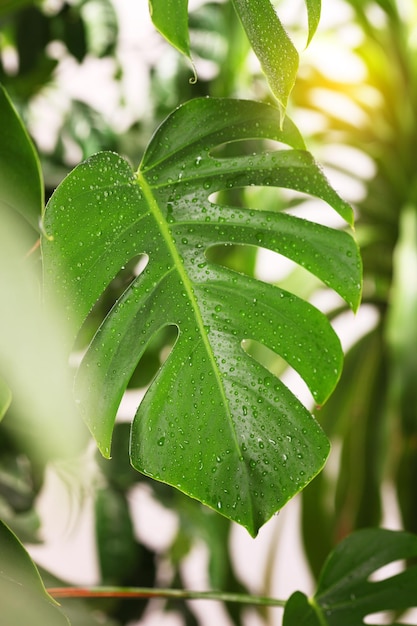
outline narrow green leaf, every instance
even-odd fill
[[[299,56],[269,0],[233,0],[233,4],[247,34],[248,38],[266,76],[272,91],[277,99],[283,115],[287,106],[289,95],[294,85],[298,68]],[[314,15],[310,8],[310,15]]]
[[[312,39],[318,27],[320,19],[321,11],[321,0],[305,0],[307,8],[308,16],[308,34],[307,47]]]
[[[95,528],[102,583],[106,585],[119,584],[130,579],[139,559],[139,547],[135,540],[128,502],[124,494],[107,486],[96,491],[95,498]]]
[[[89,347],[77,376],[76,391],[81,410],[104,455],[109,456],[115,415],[126,386],[149,342],[160,329],[168,325],[178,327],[178,340],[140,405],[132,427],[131,452],[133,466],[151,477],[171,484],[247,527],[252,534],[320,470],[328,453],[328,440],[308,412],[284,385],[242,349],[243,339],[255,339],[282,356],[305,379],[318,403],[325,401],[337,382],[343,362],[340,344],[326,317],[307,302],[279,288],[248,277],[209,261],[205,252],[213,245],[232,243],[266,247],[298,262],[343,296],[355,308],[360,296],[360,261],[357,247],[351,235],[285,214],[219,205],[212,194],[226,189],[255,185],[282,186],[316,194],[350,219],[350,209],[330,187],[310,155],[300,148],[303,144],[293,124],[286,119],[280,131],[278,109],[257,102],[205,99],[196,99],[176,110],[154,134],[136,175],[122,158],[112,153],[98,154],[76,168],[57,189],[46,209],[43,244],[46,290],[59,291],[79,328],[100,295],[121,268],[137,254],[148,254],[149,263],[114,305]],[[218,159],[211,154],[218,145],[248,138],[269,138],[296,148]]]
[[[360,339],[345,356],[343,372],[338,385],[327,403],[318,413],[320,423],[331,441],[335,439],[341,442],[340,462],[337,476],[327,472],[327,466],[302,493],[302,522],[305,553],[313,573],[317,577],[336,537],[349,533],[356,529],[379,524],[381,511],[380,492],[386,447],[385,432],[389,431],[386,424],[387,414],[386,408],[388,387],[386,354],[381,329],[378,328]]]
[[[151,18],[154,25],[160,33],[164,36],[166,40],[183,54],[191,59],[189,38],[188,19],[188,0],[149,0],[149,6]]]
[[[22,122],[4,88],[0,84],[0,210],[5,208],[17,211],[37,230],[39,230],[39,221],[43,205],[43,183],[39,160],[33,145]]]
[[[312,602],[320,612],[320,624],[331,626],[361,626],[365,617],[374,613],[387,610],[403,610],[417,606],[416,588],[417,584],[417,568],[415,564],[397,575],[375,582],[369,580],[369,576],[384,566],[399,560],[417,557],[417,537],[409,533],[392,531],[381,529],[365,529],[354,533],[339,544],[329,557],[322,570],[317,591]]]
[[[4,380],[0,377],[0,420],[3,418],[9,407],[11,402],[12,396],[10,389]]]
[[[0,520],[0,548],[1,560],[0,573],[1,623],[9,626],[20,624],[33,624],[33,626],[69,626],[69,621],[59,609],[58,605],[46,591],[36,566],[18,539],[4,523]]]

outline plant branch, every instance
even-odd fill
[[[285,607],[286,601],[269,597],[257,596],[246,594],[230,593],[218,591],[194,591],[178,589],[165,589],[122,587],[63,587],[59,588],[48,588],[47,590],[50,595],[55,598],[132,598],[173,598],[189,600],[194,600],[201,599],[244,604]]]

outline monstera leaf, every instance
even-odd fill
[[[170,115],[153,136],[136,173],[118,154],[100,153],[78,166],[58,187],[45,210],[43,246],[46,294],[59,292],[74,326],[74,336],[98,298],[123,266],[138,255],[147,255],[147,264],[111,309],[90,345],[76,376],[76,396],[82,413],[104,456],[109,456],[116,412],[127,384],[149,342],[159,330],[170,324],[178,328],[176,343],[140,405],[132,427],[131,460],[135,468],[152,477],[167,482],[244,525],[252,534],[322,468],[328,453],[328,440],[314,419],[290,390],[244,350],[244,339],[256,340],[282,356],[305,380],[318,404],[325,402],[339,378],[343,359],[339,341],[324,315],[308,303],[279,288],[223,267],[210,260],[210,248],[220,244],[241,244],[266,247],[299,263],[335,290],[355,309],[359,302],[361,265],[357,247],[352,235],[285,214],[216,204],[214,192],[253,185],[281,186],[316,195],[334,207],[346,220],[352,221],[352,210],[332,189],[307,151],[294,125],[286,119],[281,130],[278,109],[254,102],[203,98],[188,102]],[[217,146],[250,138],[269,139],[276,149],[232,157],[215,157]]]
[[[299,591],[295,592],[287,602],[284,615],[283,626],[361,626],[365,625],[365,618],[378,612],[389,610],[400,611],[417,606],[416,586],[417,582],[417,567],[414,565],[397,574],[376,580],[371,579],[379,569],[402,559],[414,559],[417,555],[417,536],[407,533],[374,528],[357,531],[341,542],[329,556],[321,572],[317,590],[313,598],[309,598]],[[401,626],[396,622],[389,622],[394,626]]]
[[[270,0],[233,0],[234,7],[244,28],[251,45],[261,64],[262,69],[279,104],[282,112],[285,112],[289,95],[294,85],[298,68],[299,60],[298,52],[282,24]],[[188,0],[149,0],[150,13],[154,25],[165,38],[175,47],[186,56],[191,59],[188,25]],[[321,9],[321,0],[305,0],[308,18],[308,34],[307,45],[311,40],[319,24]]]

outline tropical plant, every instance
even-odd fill
[[[2,323],[0,408],[4,420],[5,476],[12,476],[10,505],[6,508],[0,538],[4,560],[0,579],[5,625],[33,621],[33,609],[42,624],[68,623],[67,617],[54,605],[52,597],[117,597],[213,598],[227,602],[232,620],[239,624],[243,616],[233,603],[285,607],[283,624],[362,624],[365,617],[379,610],[402,610],[415,604],[416,566],[382,582],[369,581],[369,576],[388,562],[416,557],[417,539],[411,534],[372,529],[352,534],[334,550],[322,568],[315,596],[309,599],[299,591],[285,601],[245,594],[230,568],[217,569],[228,534],[228,519],[243,525],[251,535],[322,470],[329,451],[328,437],[308,410],[274,373],[279,367],[274,353],[301,375],[318,405],[326,403],[342,372],[341,344],[325,315],[300,295],[257,279],[253,271],[253,249],[262,247],[285,256],[339,295],[355,311],[361,296],[361,259],[352,231],[353,210],[332,188],[304,144],[302,136],[284,112],[297,75],[298,53],[268,0],[248,2],[232,2],[279,106],[235,98],[196,98],[177,107],[157,128],[135,169],[123,158],[110,150],[89,156],[63,179],[44,207],[44,184],[39,158],[4,87],[0,92],[0,205],[3,223],[0,259],[3,298]],[[34,523],[17,515],[25,474],[21,464],[13,464],[13,448],[20,447],[39,483],[24,493],[26,510],[30,509],[47,462],[82,456],[90,438],[79,417],[85,422],[103,457],[113,461],[99,460],[101,483],[95,497],[100,564],[104,586],[96,589],[65,589],[46,572],[40,574],[19,540],[34,536]],[[155,582],[155,564],[134,536],[126,499],[127,488],[146,476],[163,484],[150,483],[168,507],[183,502],[180,491],[210,507],[184,515],[191,529],[184,539],[189,542],[195,527],[206,528],[207,541],[212,547],[212,581],[219,587],[229,583],[228,592],[203,593],[142,587],[144,580]],[[272,187],[294,190],[294,204],[311,195],[330,205],[347,224],[345,229],[334,229],[290,214],[279,198],[275,209],[263,191]],[[150,2],[154,26],[190,60],[187,1]],[[130,428],[114,422],[126,386],[139,383],[149,385]],[[319,24],[320,0],[306,0],[309,42]],[[68,617],[76,624],[97,618],[68,604]],[[164,357],[155,359],[155,346],[165,345]],[[138,572],[138,564],[149,567],[149,578]],[[132,615],[120,612],[116,619],[126,622]],[[66,364],[80,354],[76,369]],[[186,623],[196,623],[191,613],[185,611]],[[41,279],[42,303],[35,286]],[[70,53],[82,54],[69,43]],[[132,468],[128,467],[127,438]],[[77,34],[83,24],[77,16]]]

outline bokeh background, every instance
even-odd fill
[[[223,252],[222,263],[291,289],[329,314],[346,352],[345,368],[338,388],[325,407],[316,408],[300,378],[269,352],[259,356],[272,372],[280,375],[317,417],[332,442],[332,453],[324,471],[252,540],[242,529],[171,488],[141,476],[128,466],[128,425],[145,390],[173,343],[169,329],[157,337],[139,365],[119,410],[111,462],[102,460],[88,439],[75,460],[42,463],[16,432],[13,404],[0,427],[0,513],[43,569],[46,583],[164,586],[245,591],[286,599],[296,588],[310,593],[323,561],[334,545],[354,529],[373,525],[417,531],[417,24],[417,3],[413,0],[323,0],[321,25],[306,51],[306,12],[303,0],[273,2],[300,51],[301,65],[288,112],[298,125],[310,149],[339,193],[355,207],[356,235],[362,249],[364,268],[363,305],[354,317],[343,302],[300,268],[276,254],[234,246]],[[229,0],[190,2],[190,35],[198,82],[192,85],[193,67],[152,28],[146,0],[0,0],[0,77],[27,126],[40,155],[47,198],[72,167],[98,150],[116,150],[136,167],[155,128],[179,103],[203,95],[274,101]],[[204,602],[130,602],[115,600],[81,602],[70,600],[63,606],[76,626],[103,624],[110,626],[279,625],[282,617],[281,609],[251,609]],[[321,203],[284,190],[236,190],[230,200],[279,211],[286,210],[342,229],[343,222]],[[134,269],[128,266],[115,280],[84,326],[73,356],[74,364],[110,305],[128,283]],[[402,622],[417,623],[411,612]]]

